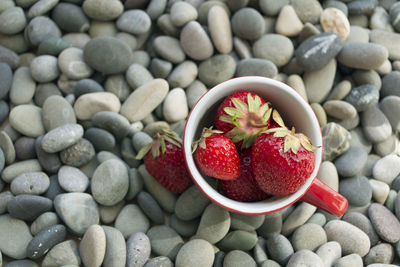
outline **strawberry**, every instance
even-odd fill
[[[210,128],[204,128],[201,137],[199,141],[194,142],[193,147],[193,153],[194,160],[198,168],[203,174],[216,178],[224,180],[231,180],[237,178],[240,172],[240,159],[234,143],[227,137],[221,134],[221,131],[213,130]]]
[[[303,185],[314,169],[315,161],[315,156],[314,151],[317,147],[313,146],[310,141],[305,135],[295,133],[293,128],[290,130],[286,128],[278,112],[274,109],[273,118],[280,127],[270,129],[260,135],[255,142],[252,148],[252,160],[251,164],[255,179],[263,191],[272,195],[285,196],[297,191],[301,185]]]
[[[218,108],[215,123],[217,129],[222,131],[236,143],[241,142],[240,146],[243,148],[247,148],[252,145],[259,134],[267,128],[269,124],[270,115],[272,110],[266,102],[260,97],[254,93],[246,91],[239,91],[230,95],[222,102]]]
[[[219,183],[221,189],[225,196],[235,200],[245,202],[249,202],[260,201],[268,198],[270,196],[268,194],[261,190],[253,176],[251,165],[251,148],[241,150],[239,153],[240,159],[240,174],[236,179],[232,180],[221,180]]]
[[[147,170],[159,183],[169,190],[175,193],[180,193],[186,190],[191,185],[191,180],[186,169],[182,147],[182,140],[177,135],[170,131],[164,129],[161,133],[157,133],[154,137],[153,142],[147,145],[140,150],[136,158],[140,159],[144,158],[144,163]]]

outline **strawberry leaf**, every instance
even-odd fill
[[[235,108],[231,107],[225,107],[224,110],[227,114],[231,116],[235,116],[240,117],[242,113],[242,112]]]
[[[146,154],[150,151],[152,147],[152,143],[150,143],[146,145],[140,149],[136,157],[136,159],[140,160],[143,159]]]
[[[244,102],[237,98],[232,98],[232,102],[238,111],[242,112],[240,113],[242,114],[248,110],[248,105],[244,103]]]
[[[274,109],[272,113],[272,117],[273,119],[279,126],[284,127],[285,127],[285,125],[282,118],[276,109]]]

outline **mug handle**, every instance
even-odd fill
[[[306,202],[319,208],[320,209],[338,217],[341,217],[346,212],[348,205],[347,199],[331,188],[316,177],[315,177],[309,189],[301,199],[301,200]]]

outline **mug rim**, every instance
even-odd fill
[[[243,77],[238,77],[227,80],[216,85],[211,88],[199,98],[191,110],[187,118],[185,125],[183,137],[183,153],[186,167],[190,176],[196,185],[208,199],[220,206],[230,211],[243,214],[252,215],[258,215],[271,213],[279,211],[293,204],[302,198],[310,188],[315,178],[317,178],[317,174],[322,163],[322,153],[323,149],[322,138],[322,132],[317,118],[309,103],[303,99],[303,97],[295,90],[284,83],[270,78],[258,76],[245,76]],[[243,83],[255,83],[279,87],[296,98],[301,105],[307,110],[308,115],[311,115],[313,124],[318,126],[318,138],[320,141],[320,149],[319,157],[315,159],[316,165],[313,172],[303,185],[295,192],[285,197],[271,197],[274,198],[279,198],[278,203],[283,202],[287,199],[294,198],[287,203],[278,206],[277,208],[271,210],[247,211],[229,206],[223,202],[216,199],[207,192],[199,182],[189,165],[187,151],[191,154],[191,144],[187,144],[187,131],[190,126],[189,123],[193,124],[190,119],[193,112],[196,112],[196,108],[201,101],[222,86],[227,86],[226,83],[232,83],[234,84],[243,79]],[[253,203],[259,203],[264,201],[254,202],[242,202],[228,198],[220,193],[209,185],[208,186],[213,190],[224,198],[226,198],[234,202],[243,203],[246,205],[250,205]],[[192,156],[191,158],[196,169],[202,180],[203,180],[208,184],[205,180],[202,173],[198,171]],[[213,102],[216,103],[220,100],[220,98]],[[294,197],[293,196],[297,194],[298,196]],[[283,198],[283,200],[279,200],[279,199]]]

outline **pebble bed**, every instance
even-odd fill
[[[393,0],[318,1],[314,0],[184,0],[60,0],[0,0],[0,138],[0,266],[63,266],[120,267],[124,266],[169,267],[212,266],[235,267],[250,266],[273,267],[282,266],[387,267],[400,265],[400,148],[399,143],[400,117],[400,3]],[[343,218],[336,218],[306,203],[299,202],[277,213],[255,216],[235,214],[213,204],[193,185],[179,196],[169,192],[151,177],[142,162],[134,159],[139,149],[151,141],[154,133],[163,128],[169,128],[181,135],[189,112],[199,97],[216,84],[231,78],[248,75],[266,76],[287,83],[310,103],[321,125],[324,143],[324,159],[317,177],[347,198],[350,206]]]

